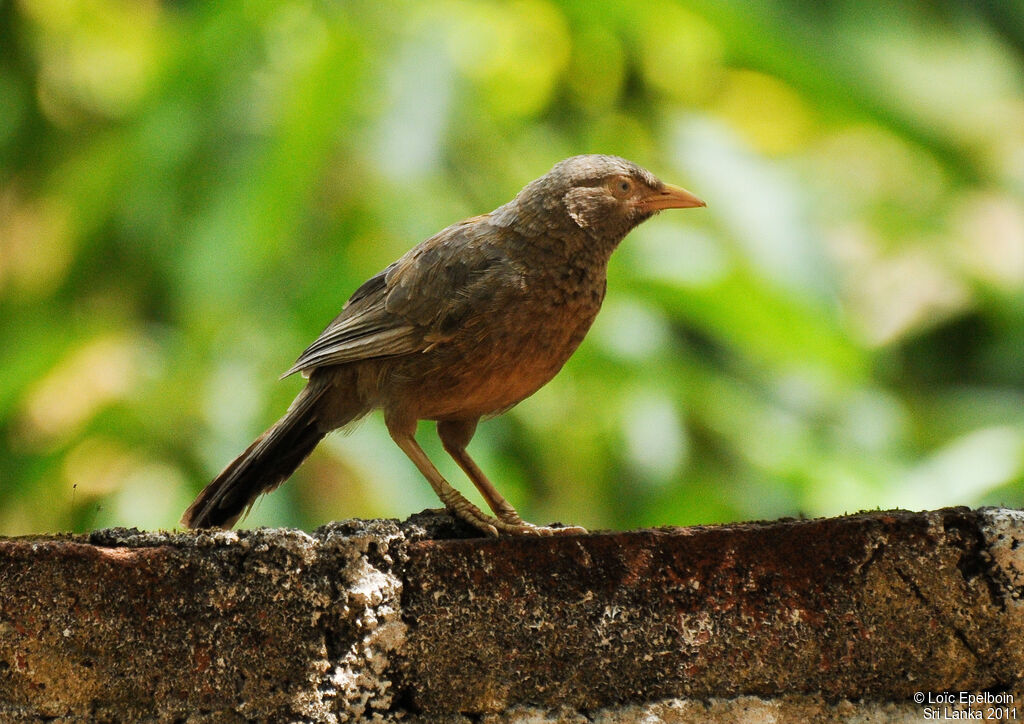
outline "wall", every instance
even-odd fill
[[[1024,513],[1002,509],[947,509],[924,513],[876,512],[845,517],[543,538],[477,539],[442,514],[422,514],[407,521],[351,521],[327,525],[311,535],[291,529],[179,534],[106,529],[92,535],[0,539],[0,721],[19,721],[385,721],[677,722],[732,721],[920,721],[945,693],[986,692],[994,707],[1009,700],[1018,719],[1024,656]]]

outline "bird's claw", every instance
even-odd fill
[[[491,537],[510,536],[533,536],[542,537],[562,535],[587,534],[587,530],[578,526],[555,527],[549,526],[540,526],[520,520],[518,524],[491,517],[478,511],[476,515],[459,510],[453,510],[454,515]]]
[[[512,535],[522,535],[545,536],[579,534],[588,534],[587,530],[578,526],[540,526],[524,521],[515,509],[506,503],[504,507],[495,507],[495,513],[498,519],[505,524],[501,529],[506,533]]]
[[[550,535],[586,535],[590,533],[586,528],[579,526],[561,526],[557,527],[546,527],[550,531]]]
[[[538,526],[524,522],[523,529],[515,532],[522,535],[549,536],[576,535],[588,534],[588,532],[585,528],[578,526]]]
[[[524,521],[512,507],[498,511],[497,518],[487,514],[457,493],[442,499],[451,514],[490,537],[499,537],[503,535],[516,536],[544,536],[586,534],[586,529],[578,526],[557,527],[536,525]]]

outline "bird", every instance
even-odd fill
[[[527,184],[511,201],[488,213],[459,221],[425,240],[357,288],[337,316],[281,377],[301,373],[308,381],[282,417],[209,483],[185,512],[180,522],[187,528],[232,527],[261,494],[272,491],[286,480],[330,431],[345,427],[375,409],[381,409],[389,435],[421,472],[450,513],[486,535],[546,535],[587,532],[578,526],[539,526],[524,521],[466,451],[480,420],[504,413],[551,380],[578,347],[596,317],[606,293],[608,259],[630,230],[663,210],[706,206],[705,202],[687,190],[665,183],[643,167],[618,156],[590,154],[570,157],[555,164],[548,173]],[[443,478],[414,437],[419,420],[434,421],[442,446],[477,488],[494,515],[486,514]]]

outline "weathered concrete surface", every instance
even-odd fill
[[[1018,721],[1024,675],[1024,513],[1001,509],[947,509],[927,513],[881,512],[836,518],[530,539],[474,540],[444,515],[424,514],[403,522],[377,521],[331,524],[311,534],[285,530],[185,534],[100,531],[86,537],[0,539],[0,721],[399,721],[502,722],[921,721],[925,711],[914,697],[983,690],[1010,700]]]
[[[298,531],[276,530],[207,534],[155,534],[101,530],[88,538],[14,539],[0,542],[0,721],[68,716],[114,722],[146,720],[223,722],[268,719],[330,721],[336,710],[355,715],[391,707],[392,694],[387,676],[388,654],[402,642],[405,627],[397,605],[401,582],[389,570],[395,566],[391,545],[404,539],[395,523],[373,523],[324,529],[314,538]]]

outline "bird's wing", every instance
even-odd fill
[[[388,357],[425,351],[453,334],[474,308],[497,271],[508,266],[508,259],[489,241],[489,234],[509,234],[508,229],[496,229],[483,217],[475,217],[449,227],[419,245],[357,289],[339,315],[303,353],[285,375],[320,367],[366,359]]]

